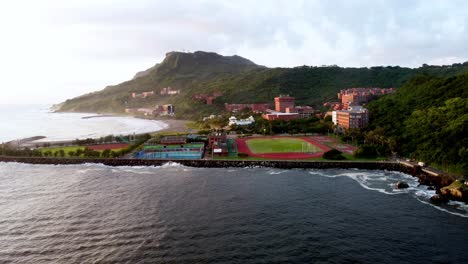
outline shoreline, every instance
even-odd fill
[[[47,136],[33,136],[35,137],[22,138],[13,140],[5,143],[10,144],[14,143],[16,147],[17,146],[21,148],[32,148],[38,145],[42,145],[47,144],[51,146],[56,146],[71,145],[77,139],[63,140],[47,140]],[[158,121],[163,123],[167,126],[159,130],[136,134],[138,135],[145,134],[166,133],[168,132],[183,133],[190,133],[197,132],[192,129],[188,128],[186,124],[191,121],[186,120],[174,119],[146,119],[133,116],[133,118],[145,120]],[[94,116],[91,118],[105,117],[107,116]],[[94,139],[98,139],[100,137],[91,137]],[[123,115],[120,117],[131,117]],[[112,117],[119,117],[117,114]]]
[[[191,167],[216,168],[225,168],[230,167],[241,168],[266,167],[282,169],[331,169],[335,168],[340,169],[357,169],[397,171],[417,177],[423,181],[422,183],[440,188],[448,185],[454,181],[453,176],[442,174],[437,174],[426,170],[419,166],[397,161],[304,161],[264,160],[217,160],[195,159],[170,159],[166,160],[128,159],[87,158],[66,158],[44,157],[22,157],[0,156],[0,162],[12,162],[43,165],[77,165],[89,163],[98,164],[102,164],[108,166],[160,166],[164,164],[172,162]]]

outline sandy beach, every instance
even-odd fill
[[[187,120],[185,120],[167,119],[163,120],[157,120],[165,123],[169,126],[166,128],[155,132],[153,133],[177,132],[181,133],[184,132],[193,133],[198,132],[195,130],[187,127],[187,123],[191,122]]]

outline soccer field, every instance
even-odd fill
[[[278,153],[305,152],[310,153],[321,152],[322,150],[318,147],[302,139],[296,138],[253,138],[247,140],[246,143],[251,152],[256,154],[269,153]]]

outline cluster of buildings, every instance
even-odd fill
[[[360,104],[368,102],[373,99],[377,97],[382,95],[394,93],[397,90],[394,88],[349,88],[351,89],[341,90],[337,95],[338,99],[341,100],[342,106],[343,104],[343,109],[347,109],[350,103]]]
[[[288,121],[293,119],[302,118],[307,118],[314,114],[315,110],[309,106],[295,106],[295,97],[287,95],[281,95],[274,98],[275,106],[275,110],[267,110],[267,113],[262,115],[263,118],[269,120],[283,120]]]
[[[192,99],[196,101],[201,101],[206,104],[208,105],[212,105],[215,98],[222,96],[222,93],[220,92],[214,92],[211,94],[196,94],[192,96]]]
[[[131,98],[135,99],[140,98],[142,98],[143,99],[154,95],[154,91],[147,91],[149,92],[135,93],[136,92],[131,93]]]
[[[342,90],[336,95],[340,101],[336,102],[327,102],[322,105],[333,110],[346,110],[350,104],[361,104],[366,103],[374,99],[379,96],[389,94],[396,92],[396,88],[352,88],[348,89]]]
[[[335,102],[327,102],[323,104],[334,111],[326,113],[332,116],[333,123],[339,128],[349,129],[365,127],[369,121],[369,114],[368,110],[360,105],[382,95],[394,93],[396,88],[353,88],[340,91],[337,95],[339,101]],[[295,106],[295,97],[287,95],[281,95],[274,98],[274,110],[270,109],[270,104],[266,103],[246,104],[231,104],[225,103],[225,110],[232,112],[238,112],[244,109],[248,109],[253,112],[258,113],[263,113],[262,117],[267,120],[282,120],[287,121],[300,118],[308,118],[316,112],[311,106]],[[173,104],[157,105],[153,108],[132,108],[124,110],[126,113],[137,114],[148,116],[154,116],[173,115],[175,112]],[[214,92],[210,94],[195,94],[191,98],[196,101],[201,101],[206,104],[212,105],[214,100],[223,94],[220,92]],[[240,125],[240,126],[253,124],[255,121],[253,117],[238,120],[234,115],[229,118],[229,126],[234,125]],[[172,89],[171,87],[161,88],[160,94],[163,96],[180,94],[180,90]],[[146,98],[155,94],[153,91],[140,93],[132,93],[132,98]],[[203,119],[205,120],[216,117],[214,115]]]
[[[136,115],[141,115],[150,117],[161,116],[170,116],[175,114],[175,107],[171,104],[166,104],[164,105],[157,105],[153,107],[147,108],[126,108],[124,113]],[[147,91],[140,93],[134,93],[136,92],[131,93],[131,98],[136,99],[144,99],[155,95],[155,91]],[[180,94],[180,90],[173,89],[170,87],[166,87],[161,89],[160,94],[161,96],[176,95]]]
[[[170,87],[166,87],[161,89],[160,94],[161,96],[176,95],[180,94],[180,89],[174,89]],[[131,93],[131,98],[136,99],[142,99],[155,95],[155,92],[153,91],[145,91],[147,92],[138,93],[134,93],[136,92]]]
[[[380,96],[396,92],[396,88],[351,88],[349,89],[341,90],[337,95],[339,102],[327,102],[322,104],[333,111],[326,114],[331,115],[333,123],[339,128],[345,129],[356,128],[362,128],[368,125],[369,119],[369,110],[359,105],[365,103],[366,103]]]
[[[160,95],[165,96],[172,95],[176,95],[180,94],[180,89],[173,89],[170,87],[164,87],[166,88],[162,88],[160,92]]]
[[[175,113],[175,109],[173,105],[171,104],[167,104],[163,105],[156,105],[155,107],[151,108],[129,108],[125,109],[125,112],[129,114],[143,115],[146,116],[163,116],[174,115]]]

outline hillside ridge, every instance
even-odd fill
[[[206,114],[222,111],[224,103],[270,103],[277,94],[289,94],[296,97],[298,103],[319,106],[324,100],[334,100],[339,90],[354,87],[400,87],[413,77],[417,75],[432,75],[442,77],[448,77],[468,71],[468,62],[444,66],[432,66],[426,65],[414,69],[396,66],[379,66],[367,68],[344,68],[336,66],[317,67],[313,66],[301,66],[293,68],[269,68],[258,65],[249,60],[237,55],[225,56],[212,52],[198,51],[192,53],[172,51],[167,53],[163,61],[150,68],[136,74],[134,79],[115,85],[111,85],[101,90],[76,97],[61,103],[58,111],[71,112],[123,113],[126,107],[149,107],[158,104],[170,103],[175,105],[177,117],[193,119]],[[210,107],[199,102],[193,102],[192,97],[197,94],[214,92],[223,94]],[[153,90],[156,96],[143,100],[134,100],[130,98],[131,93],[139,93]],[[177,96],[158,96],[162,89],[168,87],[181,91]]]

